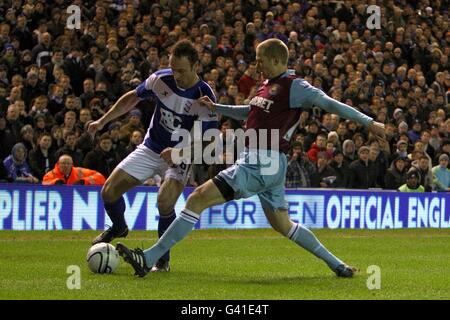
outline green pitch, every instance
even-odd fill
[[[85,258],[91,240],[98,232],[79,232],[65,231],[43,232],[38,231],[24,232],[0,231],[0,299],[320,299],[450,299],[450,230],[423,229],[383,231],[329,230],[315,230],[316,235],[334,253],[350,264],[357,266],[361,270],[354,279],[338,279],[324,263],[273,231],[265,230],[221,230],[195,231],[172,250],[172,271],[168,273],[149,274],[145,279],[132,277],[132,268],[122,261],[115,273],[110,275],[93,274],[88,270]],[[133,231],[124,242],[132,247],[153,244],[157,236],[156,232],[143,232]],[[367,288],[368,273],[367,268],[371,265],[379,265],[381,273],[381,289],[372,291]],[[71,274],[66,273],[69,265],[79,265],[81,272],[80,289],[69,290],[66,283]]]

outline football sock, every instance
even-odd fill
[[[119,232],[123,230],[127,227],[124,216],[124,213],[126,208],[123,196],[121,196],[118,200],[112,203],[108,203],[104,202],[104,207],[113,224],[112,229],[115,231]]]
[[[293,225],[287,236],[291,240],[299,245],[319,258],[325,261],[329,267],[333,270],[343,262],[336,257],[331,253],[323,246],[312,232],[300,224],[293,223]]]
[[[193,212],[185,208],[181,213],[168,228],[162,237],[158,241],[156,244],[149,249],[145,250],[144,253],[146,261],[146,265],[149,267],[153,266],[158,259],[166,252],[178,242],[185,238],[194,227],[194,225],[199,221],[200,215]]]
[[[162,236],[173,221],[175,220],[176,216],[175,210],[173,209],[170,213],[169,215],[163,215],[159,214],[158,229],[158,235],[160,239]],[[169,250],[163,254],[161,258],[162,259],[166,261],[170,261],[170,250]]]

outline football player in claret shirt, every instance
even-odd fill
[[[128,228],[124,216],[125,208],[124,193],[156,175],[164,177],[164,181],[159,190],[157,201],[159,214],[158,233],[160,237],[176,217],[174,206],[186,183],[190,166],[185,163],[169,167],[162,157],[162,153],[166,148],[176,146],[180,141],[172,141],[172,134],[179,130],[191,131],[195,121],[201,121],[202,129],[217,128],[218,124],[217,115],[213,114],[198,102],[199,98],[205,95],[215,101],[215,96],[210,86],[197,75],[196,71],[199,61],[198,52],[190,41],[182,40],[174,45],[170,59],[170,68],[159,70],[151,75],[135,89],[123,95],[104,116],[89,125],[88,132],[93,135],[108,123],[133,109],[141,99],[155,99],[156,107],[149,127],[143,142],[116,167],[107,180],[101,192],[104,205],[113,225],[93,240],[93,244],[101,242],[110,242],[115,238],[128,236]],[[167,251],[153,264],[153,271],[169,271],[169,251]]]
[[[256,50],[256,61],[258,70],[266,80],[259,88],[255,97],[246,106],[229,106],[216,104],[206,96],[199,100],[212,111],[237,119],[246,119],[246,130],[254,130],[269,129],[278,130],[278,146],[271,143],[246,148],[234,165],[222,171],[215,177],[197,188],[188,198],[184,209],[165,234],[155,245],[145,251],[138,249],[132,250],[121,243],[117,243],[117,250],[134,269],[137,275],[145,276],[153,264],[164,252],[186,236],[193,228],[204,209],[235,199],[247,198],[254,195],[258,195],[267,219],[274,229],[325,262],[338,277],[352,277],[357,269],[348,265],[328,251],[318,240],[313,233],[304,226],[289,219],[284,186],[287,165],[286,154],[289,149],[291,137],[297,126],[302,109],[313,105],[340,116],[361,123],[371,132],[380,137],[384,137],[384,125],[378,122],[349,106],[333,99],[287,69],[288,49],[284,43],[277,39],[269,39],[259,44]],[[267,158],[276,159],[269,164],[278,170],[267,170]],[[249,162],[253,159],[257,159],[257,164]],[[172,162],[171,158],[165,157],[168,163]]]

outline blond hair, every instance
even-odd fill
[[[288,58],[288,47],[280,40],[276,38],[272,38],[264,41],[259,44],[258,47],[262,55],[263,55],[269,59],[278,59],[283,64],[287,64]]]

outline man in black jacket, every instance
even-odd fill
[[[87,153],[84,162],[84,167],[90,169],[95,170],[103,174],[107,179],[119,162],[116,154],[112,150],[112,141],[110,136],[107,132],[101,135],[99,140],[98,145],[95,149]]]
[[[376,187],[376,173],[373,169],[369,163],[369,155],[370,149],[366,146],[361,146],[358,151],[358,155],[359,159],[354,161],[350,164],[351,174],[350,184],[351,188],[358,189],[367,189]]]
[[[72,157],[74,166],[78,166],[76,167],[82,166],[84,157],[82,152],[77,146],[77,137],[75,132],[71,131],[71,132],[66,133],[64,146],[57,150],[55,154],[55,156],[58,160],[61,155],[62,155],[66,154],[71,156]]]
[[[338,149],[334,151],[333,155],[333,159],[330,163],[330,167],[334,169],[337,177],[335,182],[334,182],[333,186],[337,188],[350,188],[350,180],[351,172],[348,164],[346,160],[345,162],[344,156],[341,150]]]
[[[316,163],[317,171],[312,175],[311,179],[312,187],[329,188],[334,188],[337,181],[337,173],[332,167],[328,165],[328,156],[326,152],[322,151],[317,154],[317,165]]]
[[[43,133],[38,139],[36,147],[30,151],[29,156],[29,164],[31,169],[34,176],[40,180],[42,180],[44,175],[53,168],[56,162],[56,159],[53,153],[49,152],[49,148],[51,147],[52,141],[51,135],[48,133]]]

